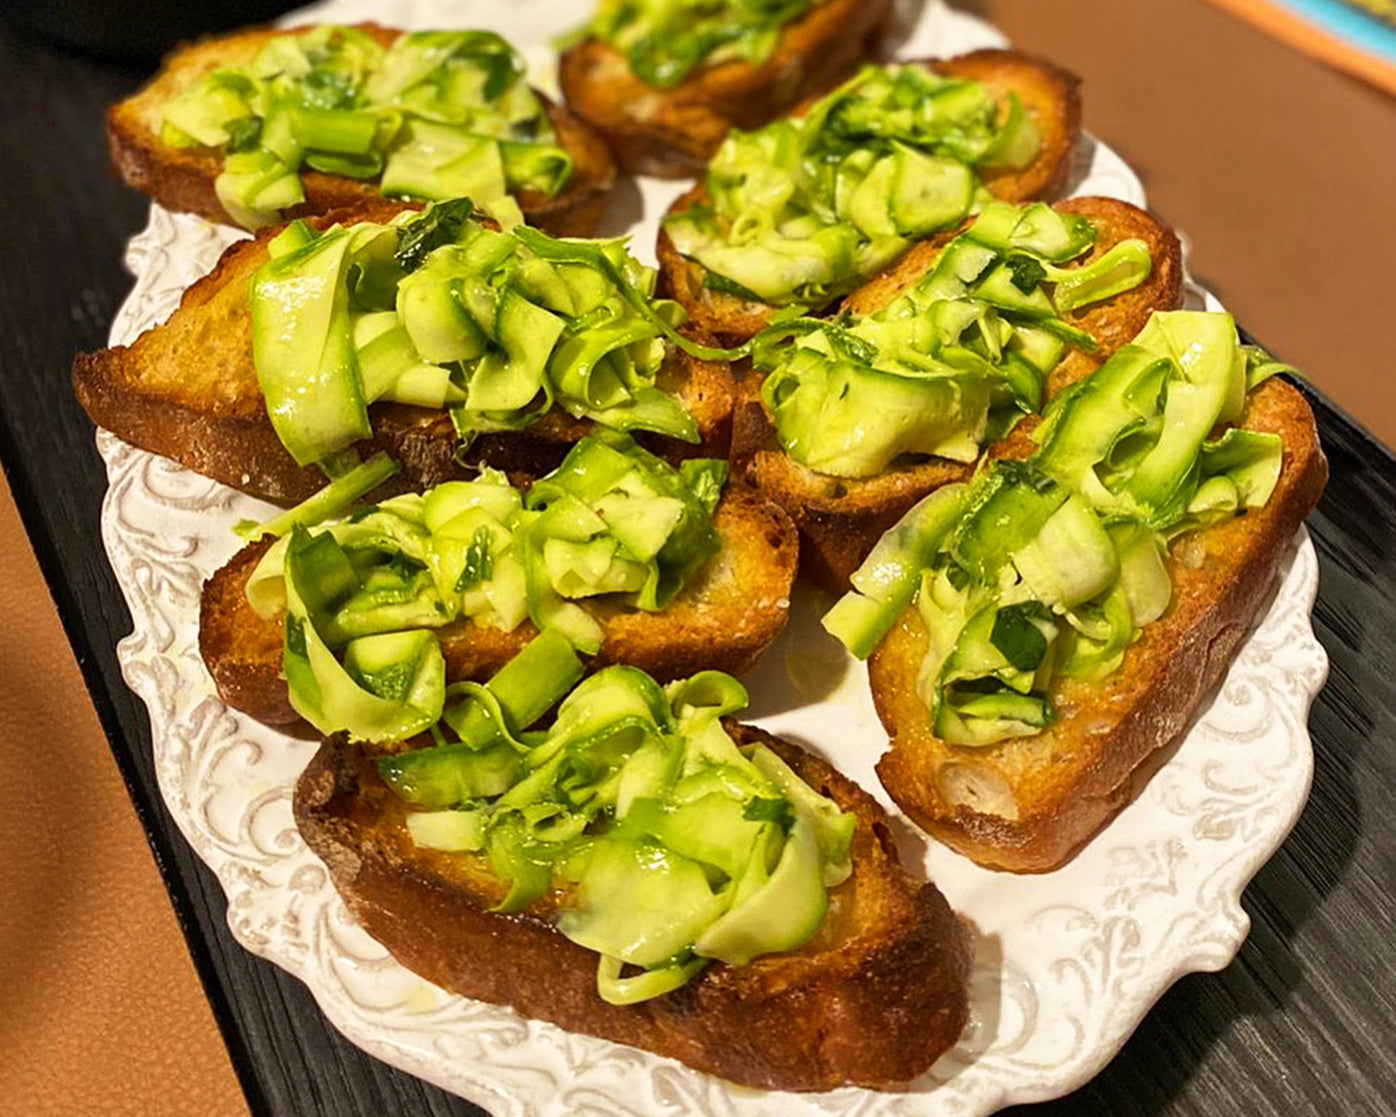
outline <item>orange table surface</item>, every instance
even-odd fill
[[[105,1117],[245,1116],[248,1111],[164,889],[32,553],[24,546],[0,546],[0,584],[7,587],[6,637],[0,644],[0,737],[6,759],[0,770],[0,1044],[0,1114],[48,1117],[101,1114]],[[0,477],[0,539],[23,540],[23,532],[7,486]]]

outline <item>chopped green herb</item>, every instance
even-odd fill
[[[1058,483],[1053,477],[1031,462],[1026,462],[1009,459],[1004,459],[994,463],[997,470],[1004,475],[1007,484],[1027,486],[1037,493],[1048,494],[1058,487]]]
[[[307,655],[307,648],[303,622],[295,616],[288,613],[285,618],[285,645],[288,652],[295,656],[303,658]]]
[[[996,615],[990,639],[992,644],[1017,671],[1036,671],[1041,664],[1048,646],[1046,637],[1032,620],[1046,611],[1041,602],[1029,601],[999,609]]]
[[[255,150],[258,145],[262,131],[262,120],[254,115],[231,121],[225,126],[229,136],[228,149],[232,152],[241,152]]]
[[[301,79],[298,91],[308,106],[324,109],[349,109],[354,106],[356,95],[353,83],[346,75],[327,69],[315,68]]]
[[[794,820],[793,812],[789,801],[783,798],[753,798],[746,803],[743,810],[744,820],[763,822],[769,821],[779,823],[783,830],[788,831]]]
[[[490,531],[482,526],[475,533],[467,549],[465,566],[455,586],[456,592],[463,592],[491,579],[494,573],[494,559]]]
[[[365,690],[381,698],[397,702],[405,702],[410,695],[417,676],[418,665],[415,661],[407,663],[396,663],[376,671],[359,673],[355,679]]]
[[[878,358],[879,350],[875,344],[859,337],[848,329],[836,323],[830,322],[825,329],[825,334],[835,352],[843,358],[870,365]]]
[[[399,236],[399,243],[394,255],[401,267],[408,273],[416,270],[432,250],[447,244],[455,243],[466,223],[482,217],[470,198],[458,198],[434,204],[426,213],[402,227]]]
[[[1041,262],[1030,255],[1021,253],[1010,255],[1005,262],[1012,272],[1012,285],[1024,294],[1032,294],[1045,278],[1047,273]]]
[[[406,582],[425,569],[425,564],[409,555],[400,552],[393,555],[386,567],[401,581]]]

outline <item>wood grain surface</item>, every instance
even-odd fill
[[[0,200],[8,220],[0,276],[0,459],[139,820],[144,825],[251,1113],[261,1115],[459,1115],[480,1111],[364,1056],[331,1030],[299,983],[239,948],[225,928],[222,891],[176,833],[154,787],[146,712],[121,681],[113,649],[130,625],[100,546],[97,517],[106,482],[88,425],[66,388],[72,352],[98,345],[130,282],[120,264],[124,242],[143,223],[145,206],[108,175],[101,140],[101,106],[133,87],[141,75],[24,44],[0,29],[0,68],[7,97],[0,118]],[[1026,1113],[1259,1117],[1298,1114],[1390,1114],[1396,1093],[1396,1051],[1389,1022],[1396,1016],[1396,819],[1396,562],[1396,460],[1342,413],[1320,400],[1316,404],[1334,479],[1312,523],[1323,579],[1314,621],[1334,667],[1310,720],[1317,760],[1312,799],[1294,834],[1246,893],[1254,928],[1238,959],[1221,974],[1184,977],[1161,1001],[1117,1059],[1079,1093]],[[1394,247],[1390,208],[1396,104],[1276,47],[1197,0],[1000,1],[980,6],[1019,42],[1084,72],[1087,122],[1139,167],[1161,214],[1193,235],[1198,273],[1217,287],[1252,332],[1373,424],[1393,424],[1388,282],[1374,266]],[[206,1106],[166,1108],[166,1112],[216,1112],[232,1087],[209,1077]],[[98,1087],[71,1112],[109,1112]],[[2,1061],[40,1058],[21,1036]],[[24,763],[26,740],[4,739],[9,764]],[[73,798],[111,795],[96,783],[82,783]],[[0,1014],[11,1008],[12,991],[0,988]]]

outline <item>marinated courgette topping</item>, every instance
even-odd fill
[[[689,460],[676,470],[619,433],[609,432],[582,440],[558,469],[522,494],[499,472],[485,469],[477,481],[444,483],[426,494],[396,497],[312,532],[299,522],[267,551],[247,582],[247,601],[264,618],[285,614],[284,664],[292,706],[322,733],[346,730],[357,739],[380,740],[420,733],[440,717],[446,679],[436,630],[465,618],[477,626],[512,631],[526,620],[592,654],[601,646],[602,628],[579,601],[602,597],[626,607],[653,612],[665,609],[693,575],[722,545],[711,519],[728,472],[725,461]]]
[[[1152,261],[1146,244],[1138,239],[1121,242],[1086,265],[1064,266],[1092,248],[1096,231],[1087,218],[1062,214],[1041,203],[1026,207],[991,202],[967,231],[946,245],[932,270],[883,309],[871,315],[833,319],[800,318],[773,326],[758,335],[751,355],[755,367],[768,371],[761,394],[785,453],[814,471],[841,477],[869,477],[883,472],[902,455],[932,455],[964,462],[973,461],[986,441],[1002,437],[1022,415],[1040,410],[1047,378],[1069,347],[1094,350],[1096,340],[1063,318],[1067,312],[1133,288],[1148,278]]]
[[[1173,534],[1264,504],[1280,473],[1280,437],[1236,428],[1249,390],[1285,367],[1254,346],[1240,346],[1230,315],[1195,312],[1156,313],[1137,337],[1101,369],[1052,402],[1036,435],[1042,447],[1036,458],[1046,472],[1077,489],[1104,512],[1133,517],[1153,529]],[[1231,427],[1219,439],[1208,438],[1219,424]]]
[[[911,510],[852,577],[853,589],[824,617],[824,626],[862,659],[870,654],[913,598],[929,633],[929,648],[917,685],[937,735],[955,744],[978,745],[1040,732],[1055,718],[1051,696],[1059,678],[1094,681],[1114,673],[1142,628],[1166,612],[1173,591],[1166,559],[1168,543],[1178,535],[1264,506],[1278,481],[1283,452],[1278,435],[1237,428],[1248,390],[1283,367],[1254,347],[1240,346],[1230,315],[1196,312],[1156,313],[1134,341],[1051,405],[1037,435],[1041,448],[1028,462],[994,461],[972,483],[941,489]]]
[[[429,31],[400,35],[388,48],[363,29],[322,25],[307,33],[275,35],[249,62],[213,71],[163,107],[162,142],[170,146],[215,148],[225,154],[224,169],[215,183],[220,203],[239,222],[251,230],[275,222],[277,213],[305,201],[301,174],[306,170],[378,182],[383,193],[398,196],[440,200],[467,195],[502,216],[519,213],[509,195],[524,189],[552,197],[572,178],[572,159],[559,145],[544,105],[523,80],[523,60],[502,38],[486,31]]]
[[[464,198],[382,224],[335,225],[319,233],[305,222],[293,222],[270,243],[272,258],[252,279],[253,355],[267,410],[282,442],[299,464],[321,463],[370,435],[368,404],[383,400],[449,411],[465,446],[481,432],[522,429],[555,407],[613,429],[651,431],[688,442],[700,441],[696,423],[679,402],[656,385],[656,377],[672,343],[704,357],[712,352],[676,335],[684,312],[672,301],[651,298],[655,275],[628,255],[623,241],[563,241],[522,225],[506,233],[487,228]]]
[[[295,525],[309,526],[318,524],[339,514],[398,472],[399,466],[386,454],[379,452],[366,461],[355,464],[298,505],[280,512],[264,522],[246,520],[238,522],[233,530],[249,543],[267,535],[279,537],[288,534]]]
[[[571,687],[580,668],[564,643],[539,651],[546,634],[520,654],[534,659],[524,670],[508,665],[490,684],[452,686],[444,723],[438,746],[380,758],[380,777],[410,806],[405,825],[418,846],[484,858],[508,891],[493,910],[514,913],[550,896],[560,933],[599,954],[598,991],[610,1004],[636,1003],[680,987],[713,959],[740,966],[758,955],[796,949],[816,933],[828,907],[827,889],[848,878],[855,819],[807,785],[763,743],[738,747],[719,719],[745,708],[748,696],[737,679],[710,671],[663,688],[634,667],[610,667],[586,679],[561,701],[555,722],[546,731],[527,728]]]
[[[869,67],[800,117],[780,119],[754,132],[733,131],[708,166],[706,180],[709,202],[666,218],[665,227],[679,252],[704,266],[709,286],[759,303],[821,307],[889,264],[916,240],[960,223],[986,195],[974,173],[973,167],[1024,166],[1040,147],[1036,128],[1014,94],[1002,111],[979,83],[940,77],[922,65]]]
[[[576,37],[592,36],[613,46],[625,56],[630,71],[646,83],[657,88],[672,88],[702,66],[740,60],[758,65],[776,48],[782,28],[825,0],[601,0],[591,21]]]

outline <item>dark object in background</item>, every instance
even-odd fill
[[[181,41],[268,20],[300,5],[292,0],[146,0],[140,3],[124,3],[119,0],[6,0],[0,7],[0,15],[24,34],[95,57],[128,61],[156,61]]]

